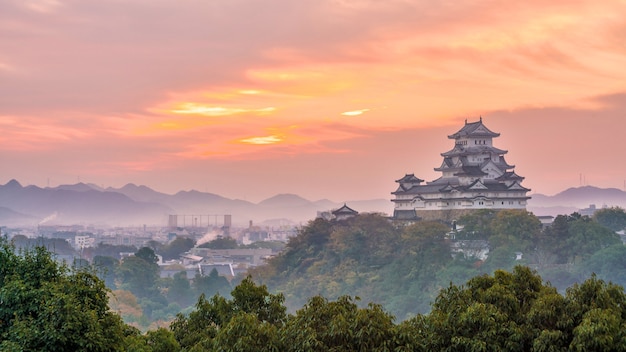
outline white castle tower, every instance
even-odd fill
[[[392,192],[395,197],[392,201],[395,205],[393,218],[400,220],[435,219],[451,220],[470,210],[477,209],[525,209],[528,198],[525,194],[531,190],[520,185],[524,178],[513,172],[514,166],[507,163],[504,157],[507,151],[494,147],[493,139],[501,135],[488,129],[480,117],[479,121],[466,124],[457,132],[447,137],[454,140],[454,148],[442,154],[443,161],[440,167],[433,169],[442,173],[441,177],[431,182],[426,183],[412,174],[408,174],[396,181],[399,185],[396,191]]]

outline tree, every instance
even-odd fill
[[[197,273],[193,281],[193,289],[195,292],[196,296],[204,295],[209,297],[216,294],[220,294],[225,296],[229,294],[232,289],[231,285],[225,277],[219,275],[215,267],[209,274],[208,276],[203,276]]]
[[[157,282],[158,278],[158,271],[157,258],[153,251],[146,247],[142,247],[135,255],[124,258],[117,270],[117,276],[120,281],[120,288],[130,290],[136,297],[146,297],[158,294]]]
[[[164,328],[158,328],[154,330],[147,331],[145,335],[142,335],[138,329],[130,328],[127,332],[124,347],[124,351],[129,352],[177,352],[181,350],[180,346],[174,337],[172,332]]]
[[[178,303],[182,307],[186,307],[192,304],[195,299],[189,280],[187,279],[187,275],[186,271],[182,271],[175,274],[169,284],[167,292],[167,297],[170,302],[174,302]]]
[[[463,226],[463,229],[459,231],[458,235],[460,239],[488,239],[492,234],[492,229],[491,224],[497,213],[497,211],[489,209],[480,209],[460,217],[458,224]]]
[[[424,328],[419,337],[423,340],[426,350],[485,351],[526,351],[532,344],[534,330],[526,326],[526,314],[531,311],[534,303],[543,293],[556,293],[556,291],[543,286],[540,277],[525,267],[515,267],[513,273],[496,271],[492,277],[484,275],[470,279],[464,288],[453,285],[439,293],[429,316],[412,318],[414,324]]]
[[[219,330],[212,344],[213,351],[222,351],[245,352],[251,351],[268,352],[276,352],[285,350],[280,342],[278,338],[278,327],[274,324],[264,321],[260,321],[257,315],[250,313],[242,312],[233,316],[229,322]]]
[[[281,294],[275,295],[269,293],[265,285],[257,286],[250,277],[246,277],[231,293],[233,299],[229,300],[217,294],[207,301],[204,295],[200,296],[194,310],[187,316],[179,314],[169,327],[182,348],[186,350],[211,350],[218,335],[220,343],[233,344],[248,333],[269,339],[272,332],[268,325],[282,326],[286,318],[286,309],[283,304],[284,298]],[[242,347],[220,345],[218,350],[247,350]],[[250,341],[246,340],[244,346],[252,346]],[[247,329],[253,329],[260,328],[253,333]]]
[[[147,247],[142,247],[135,253],[135,257],[140,258],[148,263],[153,264],[157,264],[158,262],[158,258],[155,253],[151,248]]]
[[[385,312],[380,305],[371,304],[366,308],[358,308],[356,302],[358,298],[354,299],[348,296],[341,296],[335,301],[329,301],[319,295],[311,298],[303,308],[297,311],[295,316],[289,318],[284,328],[280,330],[280,337],[285,351],[390,351],[394,349],[394,331],[393,316]]]
[[[596,252],[580,266],[580,270],[587,276],[592,273],[596,274],[598,278],[618,284],[623,286],[626,285],[626,246],[620,243],[600,250]]]
[[[620,237],[613,231],[603,226],[587,217],[583,217],[569,222],[569,232],[570,236],[566,242],[570,252],[570,257],[572,261],[583,260],[589,257],[594,253],[604,248],[622,243]]]
[[[115,258],[108,256],[98,256],[100,255],[94,257],[93,261],[93,265],[101,278],[104,280],[106,285],[111,289],[115,289],[115,271],[120,262]]]
[[[623,208],[619,207],[610,207],[608,208],[604,208],[596,211],[593,216],[593,219],[602,225],[616,232],[626,229],[626,212]]]
[[[234,238],[228,237],[219,237],[215,239],[206,243],[204,243],[198,246],[199,248],[222,249],[233,249],[238,248],[238,246],[237,242]]]
[[[592,275],[592,277],[586,280],[581,284],[576,284],[566,290],[566,310],[568,319],[564,319],[565,336],[572,338],[569,346],[570,350],[581,351],[622,351],[626,350],[626,298],[623,287],[610,283],[605,282]]]
[[[133,246],[119,245],[113,245],[100,243],[95,247],[90,247],[83,249],[86,256],[94,257],[99,255],[100,256],[107,256],[112,257],[117,259],[120,258],[120,253],[133,253],[137,251],[137,248]]]
[[[125,326],[117,315],[109,311],[106,285],[94,273],[86,269],[73,270],[64,265],[57,264],[52,258],[52,254],[45,247],[37,247],[23,250],[20,254],[16,254],[13,247],[0,238],[0,303],[0,350],[7,351],[116,351],[121,349],[124,339]]]
[[[538,218],[531,213],[525,210],[507,209],[498,212],[493,220],[491,225],[493,234],[489,239],[490,243],[495,247],[506,246],[518,251],[526,252],[527,254],[535,249],[535,245],[541,231],[541,223]]]
[[[186,237],[177,237],[173,241],[166,245],[161,249],[161,254],[165,260],[175,259],[179,258],[181,254],[188,251],[195,246],[195,242],[193,239]]]

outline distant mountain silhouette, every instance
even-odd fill
[[[310,201],[294,194],[280,194],[262,201],[257,204],[242,200],[225,198],[216,194],[196,191],[181,191],[173,195],[157,192],[143,185],[128,184],[120,188],[102,188],[92,184],[80,183],[55,187],[40,188],[36,186],[23,187],[17,180],[11,180],[5,185],[0,185],[0,207],[5,207],[7,216],[0,221],[8,224],[9,219],[20,219],[19,223],[26,225],[35,225],[43,221],[52,224],[105,224],[117,226],[149,224],[165,226],[169,214],[184,215],[208,216],[220,224],[222,215],[231,214],[234,225],[245,226],[251,220],[258,224],[271,219],[270,223],[303,223],[315,218],[318,211],[332,210],[344,204],[328,200]],[[359,212],[381,212],[390,213],[391,203],[387,200],[380,199],[376,200],[346,202]]]
[[[92,184],[78,183],[77,184],[71,185],[61,185],[54,188],[55,189],[59,190],[78,191],[78,192],[91,191],[95,190],[98,191],[102,191],[102,188]]]
[[[291,194],[279,194],[277,195],[262,201],[257,205],[268,207],[283,207],[292,206],[294,207],[309,206],[313,203],[297,195]]]
[[[0,207],[0,226],[14,226],[37,221],[37,218],[17,212],[11,209],[4,207]]]
[[[588,208],[591,204],[599,208],[606,206],[618,206],[624,208],[626,207],[626,192],[615,188],[600,188],[592,186],[583,186],[575,188],[569,188],[555,195],[551,196],[540,194],[532,194],[528,204],[528,209],[539,215],[554,215],[555,211],[558,214],[569,214],[580,209]]]
[[[137,225],[160,222],[167,214],[173,212],[170,208],[161,204],[135,201],[120,193],[98,191],[85,184],[65,185],[54,188],[42,188],[35,186],[22,187],[16,180],[12,180],[5,185],[0,187],[0,207],[4,207],[18,213],[27,215],[28,223],[22,222],[23,225],[36,225],[45,219],[54,223],[69,224],[79,224],[83,223],[94,224],[123,225]]]

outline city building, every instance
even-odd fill
[[[479,209],[525,209],[528,199],[527,192],[531,190],[520,185],[524,178],[514,172],[514,166],[507,163],[504,156],[507,152],[494,146],[493,140],[501,134],[490,131],[484,124],[481,117],[477,122],[467,123],[457,132],[447,137],[455,141],[452,149],[440,154],[443,158],[442,164],[434,170],[442,173],[440,177],[431,182],[426,182],[410,173],[397,180],[398,188],[393,193],[394,211],[393,218],[399,220],[439,219],[451,221],[472,210]]]

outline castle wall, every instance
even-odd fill
[[[451,222],[454,220],[458,220],[461,216],[469,214],[478,210],[479,209],[446,209],[444,210],[415,210],[417,216],[423,220],[430,221],[440,221]]]

